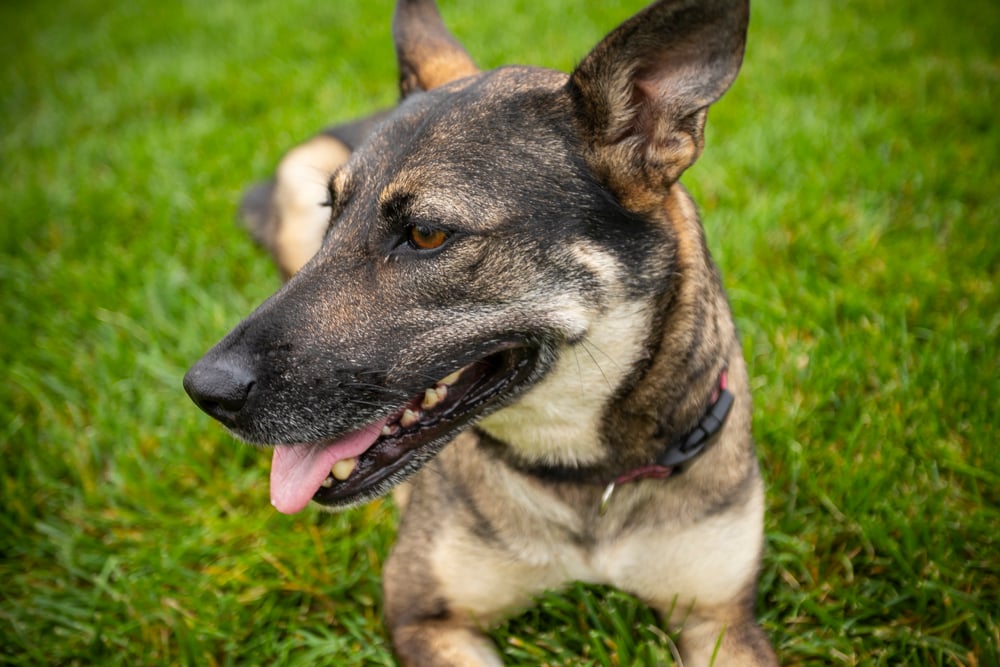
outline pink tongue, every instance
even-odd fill
[[[307,505],[337,461],[358,456],[367,450],[378,439],[382,427],[388,420],[383,419],[347,435],[335,442],[324,446],[296,445],[278,445],[274,449],[270,479],[272,505],[279,511],[286,514],[292,514],[301,510]]]

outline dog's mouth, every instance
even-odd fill
[[[532,376],[538,357],[537,349],[523,345],[509,346],[467,365],[432,384],[386,418],[379,419],[335,440],[307,445],[277,445],[274,450],[271,474],[271,502],[279,511],[289,514],[300,511],[312,500],[322,505],[337,508],[353,506],[383,494],[414,472],[441,449],[459,429],[525,384]]]

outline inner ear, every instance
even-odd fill
[[[585,141],[590,145],[592,165],[616,189],[661,191],[672,183],[698,158],[704,143],[703,129],[708,106],[721,97],[736,77],[742,61],[749,13],[748,0],[666,0],[653,4],[618,27],[591,51],[570,78],[569,90],[577,106],[577,114]]]
[[[448,31],[433,0],[398,0],[393,19],[393,34],[398,60],[401,96],[405,98],[414,92],[430,90],[454,80],[475,74],[479,71],[465,49]]]

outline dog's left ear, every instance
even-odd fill
[[[416,91],[426,91],[454,80],[480,72],[462,45],[447,31],[434,0],[398,0],[393,18],[392,28],[399,68],[401,97],[405,97]]]
[[[704,145],[704,126],[708,106],[720,98],[734,80],[742,62],[749,12],[749,0],[665,0],[651,5],[609,34],[583,61],[571,76],[569,85],[584,138],[590,148],[589,163],[622,199],[664,192],[698,157]]]

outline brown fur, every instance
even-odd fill
[[[435,4],[416,0],[401,0],[397,5],[393,25],[393,32],[400,72],[400,90],[404,97],[415,92],[430,90],[446,83],[474,74],[479,71],[464,49],[444,27]]]
[[[707,107],[730,87],[742,59],[748,7],[742,0],[667,1],[656,3],[623,24],[596,47],[571,76],[524,67],[481,73],[446,29],[430,0],[400,0],[394,20],[404,102],[381,123],[336,128],[288,153],[273,183],[256,188],[244,201],[243,214],[291,281],[189,371],[184,385],[199,404],[244,438],[289,447],[333,448],[345,434],[385,418],[430,381],[482,358],[521,361],[531,372],[511,375],[506,388],[467,424],[426,442],[412,461],[390,439],[357,457],[357,473],[313,498],[336,507],[359,503],[410,477],[398,499],[405,508],[396,545],[384,568],[385,616],[397,654],[406,665],[500,665],[483,629],[530,603],[534,596],[577,580],[619,587],[650,604],[679,636],[684,665],[775,665],[776,657],[752,612],[763,537],[764,492],[750,432],[751,408],[748,377],[721,280],[710,256],[693,200],[677,180],[703,150]],[[699,422],[725,368],[735,403],[707,450],[669,478],[621,483],[602,514],[604,484],[649,463]],[[330,174],[330,225],[316,232],[315,187],[306,182],[312,169]],[[449,243],[430,253],[405,245],[405,234],[417,224],[449,231]]]

